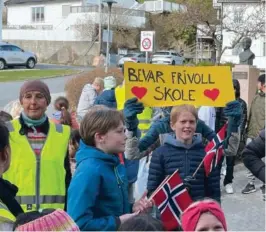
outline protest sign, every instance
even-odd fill
[[[235,100],[235,98],[230,67],[222,66],[191,67],[183,66],[168,66],[164,65],[142,64],[130,62],[125,63],[124,76],[125,78],[126,100],[136,96],[145,106],[156,107],[161,107],[178,105],[183,104],[191,104],[195,106],[206,106],[223,107],[229,102]]]

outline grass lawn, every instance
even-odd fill
[[[76,70],[64,69],[48,70],[50,69],[44,70],[36,70],[32,69],[34,70],[8,70],[0,71],[0,82],[18,81],[21,80],[39,79],[44,78],[50,78],[54,77],[70,75],[79,73],[81,71]]]

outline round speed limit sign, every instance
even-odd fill
[[[152,52],[153,50],[153,42],[154,32],[152,31],[142,31],[141,34],[141,41],[140,45],[142,53],[143,52]]]
[[[151,47],[151,40],[149,38],[145,38],[142,42],[142,46],[145,50],[149,50]]]

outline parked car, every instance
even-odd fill
[[[2,70],[6,67],[19,66],[25,66],[30,69],[33,69],[35,66],[37,62],[37,57],[34,53],[25,51],[19,47],[15,45],[7,43],[2,42],[1,44],[0,42],[0,70]]]
[[[151,62],[153,64],[160,64],[177,65],[182,65],[184,61],[184,59],[181,55],[176,52],[168,51],[161,51],[154,53]]]
[[[129,62],[140,63],[145,63],[146,60],[145,53],[130,53],[124,56],[119,60],[117,65],[118,67],[122,67],[123,66],[125,62]]]

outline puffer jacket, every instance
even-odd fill
[[[174,136],[168,135],[165,140],[164,145],[160,147],[153,152],[149,170],[148,182],[147,187],[149,194],[156,190],[156,189],[161,183],[167,175],[172,175],[178,168],[180,176],[184,180],[188,176],[192,176],[195,171],[201,162],[205,155],[204,147],[202,143],[201,135],[195,135],[193,139],[193,143],[190,145],[186,145],[177,140]],[[193,200],[198,200],[203,198],[208,197],[212,198],[220,202],[220,166],[213,170],[209,177],[206,177],[203,165],[197,173],[195,177],[196,179],[191,183],[191,189],[190,194]]]
[[[170,118],[169,116],[158,120],[153,123],[148,131],[145,135],[146,136],[142,137],[139,143],[139,151],[142,152],[146,150],[152,145],[156,143],[159,138],[160,135],[171,133],[173,132],[170,125]],[[201,120],[198,120],[197,124],[196,133],[200,134],[205,138],[210,141],[216,136],[215,132],[205,124],[205,122]]]
[[[260,135],[247,145],[242,154],[243,158],[243,161],[245,165],[252,173],[255,176],[259,179],[264,183],[265,183],[265,162],[261,160],[265,155],[265,129],[263,129],[260,133]]]
[[[248,121],[247,132],[247,137],[252,139],[256,138],[259,134],[259,133],[265,126],[265,93],[258,93],[253,100],[251,104],[250,112]]]

